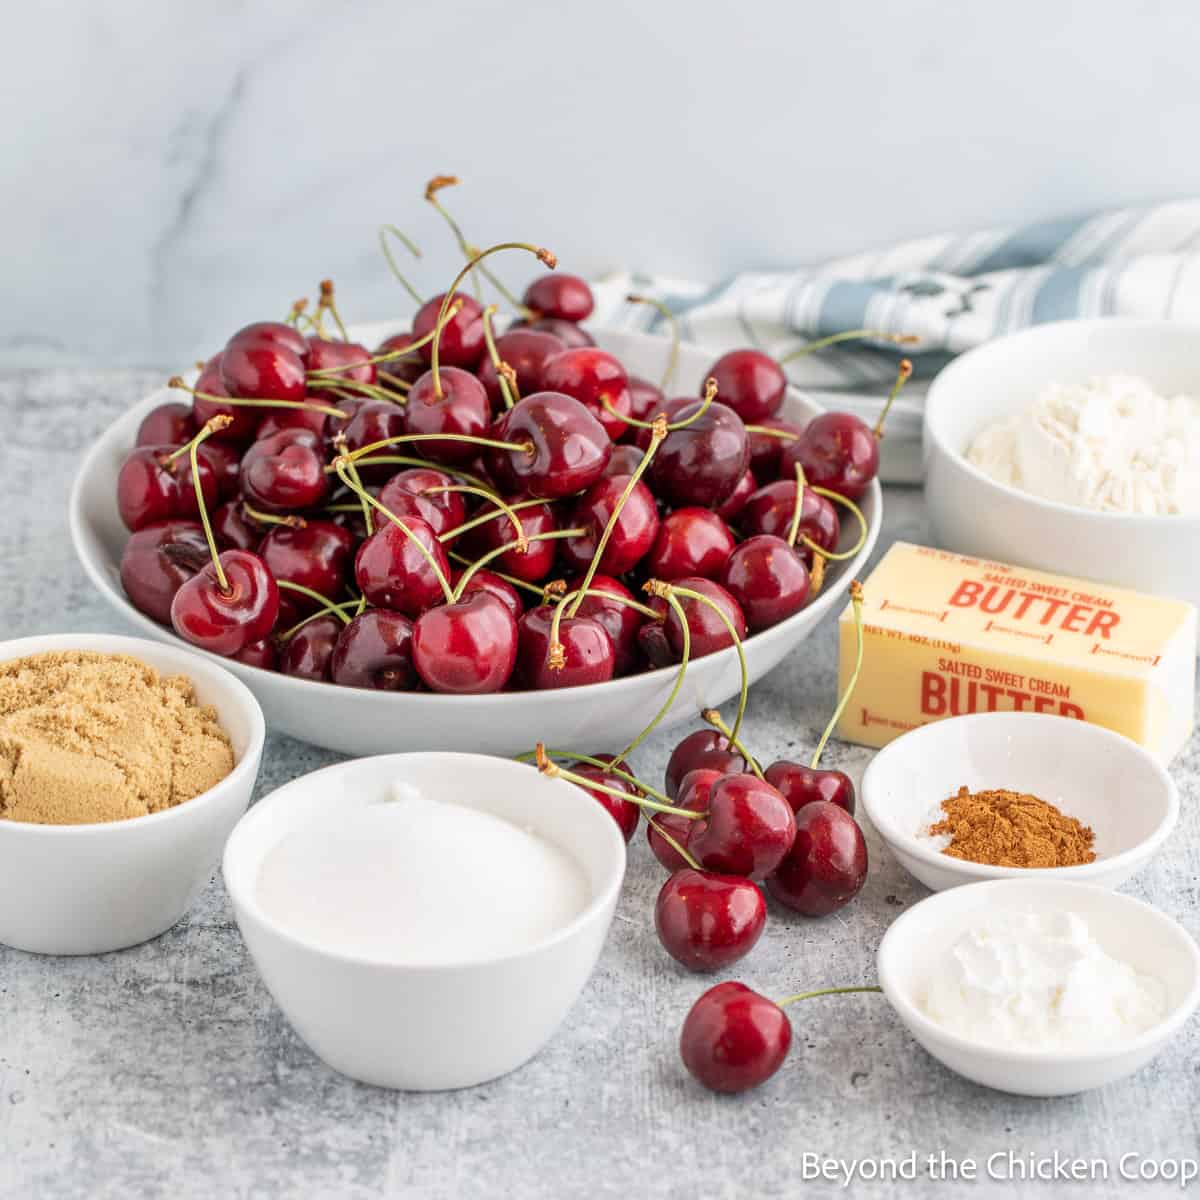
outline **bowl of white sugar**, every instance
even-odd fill
[[[983,558],[1024,565],[1200,603],[1200,326],[1179,322],[1098,318],[1045,324],[985,344],[957,358],[936,377],[928,392],[924,431],[926,494],[934,538],[941,547]]]
[[[1145,1066],[1185,1026],[1200,1002],[1200,952],[1191,936],[1175,920],[1138,899],[1101,887],[1059,880],[1005,879],[972,884],[938,893],[914,906],[891,925],[878,948],[878,977],[887,999],[917,1042],[948,1068],[974,1081],[999,1090],[1031,1096],[1065,1095],[1107,1085]]]
[[[417,753],[351,760],[296,779],[259,802],[237,826],[226,847],[222,871],[242,935],[270,993],[304,1042],[331,1067],[364,1083],[407,1090],[441,1090],[474,1085],[507,1073],[537,1053],[563,1022],[596,964],[615,909],[627,859],[624,841],[608,813],[582,790],[510,760],[456,753]]]

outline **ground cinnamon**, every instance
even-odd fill
[[[183,676],[165,677],[132,656],[61,650],[0,663],[0,819],[58,825],[118,820],[147,815],[196,797],[230,773],[235,763],[231,745],[213,709],[196,703],[192,682]]]
[[[943,819],[930,827],[929,833],[934,836],[949,835],[951,840],[942,853],[964,860],[990,865],[1027,868],[1048,868],[1080,865],[1094,861],[1094,832],[1053,805],[1031,794],[999,789],[971,792],[964,786],[955,794],[942,802]]]

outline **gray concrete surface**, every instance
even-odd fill
[[[650,913],[661,873],[638,836],[620,909],[597,972],[559,1036],[523,1070],[479,1089],[440,1095],[395,1094],[355,1084],[324,1067],[294,1035],[265,991],[242,945],[218,876],[187,919],[153,944],[98,958],[46,959],[0,948],[0,1197],[425,1197],[435,1200],[478,1197],[900,1195],[1149,1195],[1161,1190],[1118,1178],[1123,1153],[1151,1162],[1198,1156],[1200,1026],[1194,1022],[1159,1061],[1122,1084],[1080,1097],[1038,1101],[992,1093],[951,1075],[911,1041],[879,995],[816,999],[793,1011],[797,1036],[789,1062],[766,1087],[738,1099],[703,1093],[682,1071],[674,1043],[687,1006],[711,982],[678,969],[657,944]],[[86,581],[69,545],[64,506],[81,450],[117,412],[159,378],[141,373],[33,372],[0,375],[0,620],[5,638],[55,630],[123,630]],[[924,896],[867,830],[873,862],[866,889],[853,905],[834,917],[812,922],[773,909],[766,934],[752,955],[728,974],[775,995],[820,985],[872,982],[874,949],[891,919]],[[811,747],[834,701],[834,631],[828,624],[752,692],[746,738],[766,760]],[[1173,765],[1183,796],[1183,819],[1168,848],[1129,889],[1197,928],[1199,758],[1194,743]],[[987,1179],[987,1158],[1014,1155],[1099,1157],[1110,1176],[1072,1185]],[[805,1155],[873,1163],[916,1153],[921,1167],[916,1182],[855,1184],[848,1192],[833,1180],[804,1181]],[[257,795],[336,757],[281,736],[269,738]],[[892,489],[887,498],[886,537],[922,538],[926,532],[919,492]],[[930,1178],[927,1155],[977,1162],[980,1181],[971,1186]],[[635,759],[648,779],[659,776],[675,734],[656,738]],[[857,774],[869,752],[833,744],[828,759]]]

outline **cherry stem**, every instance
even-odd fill
[[[534,498],[508,504],[483,487],[469,489],[494,500],[497,504],[502,506],[476,516],[439,535],[439,541],[446,542],[462,534],[489,522],[502,513],[514,514],[519,511],[545,504],[545,500]],[[428,494],[434,492],[460,490],[453,488],[430,488],[420,494]]]
[[[766,780],[760,765],[752,754],[747,749],[742,741],[735,737],[730,729],[725,723],[716,708],[708,708],[701,712],[702,718],[720,733],[725,736],[727,740],[743,757],[753,773],[761,780]]]
[[[184,390],[194,397],[209,401],[220,406],[230,405],[234,406],[300,409],[318,412],[345,420],[348,414],[334,407],[309,401],[294,401],[278,399],[230,397],[201,392],[187,385],[180,376],[174,376],[168,382],[168,387]]]
[[[307,523],[305,519],[298,515],[273,514],[261,511],[255,508],[243,499],[242,508],[246,516],[256,523],[260,524],[286,526],[291,528],[302,529],[306,527]]]
[[[810,762],[810,768],[815,770],[818,766],[821,756],[855,689],[861,670],[864,653],[864,636],[862,611],[863,599],[862,583],[854,579],[849,587],[856,633],[856,655],[855,664],[845,691],[840,698],[834,712],[823,733]]]
[[[558,670],[564,666],[564,649],[559,639],[559,632],[565,609],[570,602],[575,601],[575,609],[585,596],[604,596],[628,607],[632,608],[654,620],[659,619],[660,614],[655,610],[632,599],[599,589],[581,587],[566,593],[565,582],[558,580],[547,584],[543,590],[543,604],[555,603],[556,607],[551,626],[549,642],[549,663],[552,669]],[[625,759],[634,746],[630,746],[618,758]]]
[[[350,452],[345,456],[353,461],[357,461],[378,450],[401,444],[426,441],[451,441],[511,451],[520,451],[530,455],[534,452],[533,442],[512,443],[489,438],[465,434],[423,433],[399,435],[377,441]],[[332,473],[332,465],[325,468],[326,473]]]
[[[855,557],[861,550],[865,543],[868,532],[868,522],[857,504],[846,497],[827,489],[808,485],[813,492],[843,506],[851,511],[859,524],[859,536],[855,544],[849,551],[833,552],[820,547],[805,534],[799,539],[817,555],[826,560],[843,561]],[[801,465],[797,463],[797,472],[802,471]]]
[[[443,218],[449,226],[462,254],[468,259],[477,256],[479,252],[477,248],[467,241],[459,225],[442,204],[437,194],[442,188],[458,185],[460,181],[457,176],[444,175],[433,177],[426,186],[425,198]],[[524,317],[532,315],[527,307],[521,303],[489,269],[481,266],[478,271],[500,294],[506,301]],[[479,286],[473,275],[477,299],[479,295]]]
[[[498,571],[493,568],[489,568],[490,572],[517,588],[523,589],[541,598],[543,592],[542,588],[516,576]],[[450,551],[447,556],[455,562],[466,567],[472,567],[476,565],[475,561],[461,554]]]
[[[647,592],[665,599],[675,595],[701,602],[710,608],[722,622],[732,637],[739,661],[741,676],[740,695],[734,723],[731,732],[727,735],[732,743],[737,741],[747,704],[749,683],[748,667],[741,639],[728,615],[713,599],[698,591],[651,578],[643,587]]]
[[[562,539],[583,534],[586,530],[577,529],[555,530],[529,535],[522,534],[522,539],[500,545],[490,550],[469,565],[468,569],[462,575],[454,592],[454,601],[459,600],[464,593],[467,584],[477,571],[493,560],[512,550],[516,550],[521,553],[527,552],[529,542]]]
[[[397,359],[412,357],[414,352],[432,341],[436,331],[431,329],[428,333],[401,348],[365,359],[308,371],[307,374],[310,379],[319,379],[355,369],[362,366],[384,364]],[[450,316],[455,315],[461,306],[461,301],[452,306]]]
[[[393,275],[405,289],[419,307],[425,301],[398,267],[387,240],[390,235],[403,244],[415,258],[420,259],[422,255],[420,250],[412,240],[393,224],[385,224],[379,227],[378,236],[381,250]]]
[[[356,487],[351,489],[357,496],[367,535],[372,535],[375,529],[371,508],[362,496],[363,486],[356,464],[351,460],[346,467]],[[345,455],[346,440],[344,432],[340,431],[334,438],[334,445],[339,455]]]
[[[376,465],[403,465],[421,468],[434,469],[457,478],[463,479],[482,487],[486,487],[486,481],[470,473],[456,468],[434,463],[427,459],[409,456],[379,455],[373,455],[358,460],[358,464],[363,466]]]
[[[896,334],[885,331],[866,329],[840,332],[805,344],[776,360],[781,366],[789,362],[835,344],[853,340],[869,340],[885,342],[896,345],[916,345],[921,339],[915,335]]]
[[[496,345],[492,325],[492,318],[497,309],[495,305],[490,305],[483,310],[482,319],[484,336],[489,358],[495,370],[505,407],[511,410],[515,401],[508,374],[512,369],[500,358]]]
[[[407,403],[406,390],[412,386],[408,384],[398,384],[399,391],[395,391],[380,384],[346,378],[309,375],[307,381],[337,396],[340,400],[351,399],[358,400],[363,398],[403,405]],[[363,365],[356,362],[353,366]]]
[[[717,396],[718,386],[715,379],[711,377],[706,380],[704,397],[698,402],[698,409],[685,418],[670,422],[666,427],[669,432],[686,428],[703,416]],[[606,395],[602,401],[603,406],[610,412],[628,425],[643,429],[652,429],[656,420],[664,414],[659,413],[650,421],[645,421],[620,413],[613,406]]]
[[[210,552],[219,588],[222,595],[228,596],[232,591],[222,566],[204,498],[202,486],[200,482],[197,451],[200,444],[210,436],[229,425],[233,419],[226,414],[218,414],[209,419],[198,433],[192,438],[187,447],[189,455],[194,490],[204,533]]]
[[[308,301],[307,297],[302,297],[293,302],[285,319],[285,323],[294,327],[298,327],[302,319],[307,323],[311,324],[311,320],[304,311],[307,307]]]
[[[796,486],[794,501],[794,510],[789,527],[787,538],[788,545],[794,547],[799,533],[803,507],[803,493],[807,485],[802,463],[796,462],[795,467]]]
[[[648,724],[618,756],[618,760],[623,760],[643,743],[652,731],[656,728],[672,709],[680,693],[690,660],[691,646],[691,637],[685,614],[679,601],[673,596],[667,595],[667,602],[674,610],[681,624],[683,644],[679,668],[670,692],[663,704]]]
[[[574,617],[597,572],[606,547],[615,529],[621,513],[641,478],[649,466],[663,440],[667,437],[668,425],[664,415],[660,414],[652,424],[651,438],[645,454],[630,476],[600,536],[586,572],[568,615]]]
[[[681,337],[678,319],[672,310],[660,299],[638,294],[628,294],[625,299],[630,303],[647,305],[654,308],[667,322],[671,331],[671,346],[667,365],[660,380],[659,389],[665,393],[677,370],[679,358]]]
[[[465,485],[440,486],[424,489],[421,494],[461,493],[479,496],[496,506],[497,511],[493,515],[504,514],[513,526],[517,546],[523,554],[527,548],[527,538],[522,524],[514,508],[488,487]],[[445,541],[447,534],[439,535],[438,541]]]
[[[648,796],[660,802],[661,805],[670,805],[670,799],[663,793],[646,784],[629,771],[603,759],[563,749],[546,748],[543,744],[542,749],[544,754],[552,758],[567,758],[599,767],[605,771],[634,785]],[[514,761],[534,761],[538,751],[534,750],[514,756]],[[694,810],[680,810],[679,816],[684,812],[690,812]]]
[[[800,440],[800,434],[792,431],[754,424],[746,424],[745,429],[750,433],[757,433],[788,441]]]
[[[667,803],[661,803],[641,796],[637,796],[578,774],[551,760],[543,743],[538,743],[535,753],[535,762],[540,772],[552,778],[560,778],[584,788],[597,790],[614,797],[635,803],[640,807],[658,813],[664,813],[692,820],[703,819],[708,813],[683,808]],[[630,781],[640,788],[641,782],[630,776]]]
[[[523,250],[534,255],[545,265],[551,269],[556,267],[558,261],[551,251],[524,242],[506,242],[496,244],[473,255],[456,277],[444,296],[437,323],[438,329],[432,345],[431,368],[434,378],[434,394],[440,399],[443,395],[439,370],[439,352],[441,328],[446,317],[447,309],[456,295],[457,289],[465,277],[469,274],[486,258],[496,253],[506,250]]]
[[[284,591],[291,591],[304,596],[309,599],[315,601],[323,607],[330,610],[341,607],[320,593],[303,585],[287,580],[277,579],[277,586]],[[339,612],[343,617],[344,623],[349,623],[349,619]],[[358,603],[354,601],[345,603]]]
[[[872,431],[874,436],[878,440],[883,438],[883,426],[897,395],[911,376],[913,371],[913,366],[910,360],[906,358],[900,361],[897,377],[878,419]]]
[[[864,993],[882,993],[881,987],[874,985],[851,986],[824,988],[798,993],[775,1002],[781,1008],[796,1002],[815,997],[839,994]]]
[[[344,610],[350,608],[357,608],[360,604],[360,599],[354,599],[342,602],[326,601],[320,609],[306,616],[287,630],[276,636],[275,640],[281,644],[285,644],[306,625],[317,618],[328,615],[333,615],[337,617],[345,624],[349,624],[351,619]]]
[[[319,286],[320,292],[318,302],[318,313],[325,311],[329,312],[338,328],[342,341],[349,341],[348,333],[335,303],[334,296],[334,285],[331,279],[322,280]]]
[[[651,817],[647,817],[647,823],[668,843],[690,868],[697,871],[703,871],[703,867],[678,840],[674,837],[660,824]]]
[[[416,536],[403,521],[382,504],[365,489],[360,482],[352,478],[347,469],[353,465],[349,456],[342,454],[332,464],[343,484],[355,492],[374,509],[379,512],[401,530],[418,549],[429,565],[437,579],[447,603],[454,603],[454,594],[444,572],[432,553]]]

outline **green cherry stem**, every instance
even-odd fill
[[[374,534],[375,526],[371,508],[364,496],[365,491],[355,462],[351,459],[347,464],[346,469],[353,483],[351,487],[352,493],[356,495],[363,518],[365,530],[368,536]],[[335,436],[333,444],[340,457],[345,455],[346,438],[344,432],[340,431]]]
[[[756,433],[788,441],[794,441],[799,439],[801,435],[792,431],[780,429],[754,424],[748,424],[744,426],[749,433]]]
[[[460,578],[451,602],[457,601],[463,595],[467,584],[476,572],[493,560],[510,551],[516,550],[523,554],[527,551],[529,542],[561,539],[581,535],[585,530],[577,529],[555,530],[529,535],[522,534],[521,539],[497,546],[472,562]]]
[[[222,406],[228,405],[246,407],[301,409],[318,412],[344,420],[348,415],[338,408],[310,401],[294,401],[277,399],[229,397],[201,392],[187,385],[181,377],[175,376],[168,381],[167,387],[183,390],[196,398],[207,400]]]
[[[294,592],[318,603],[324,608],[331,609],[339,606],[322,594],[303,585],[287,580],[277,579],[277,585],[281,590]],[[348,619],[344,619],[347,624]]]
[[[505,407],[510,410],[515,402],[515,386],[511,384],[509,378],[512,368],[502,360],[497,349],[491,320],[498,308],[494,305],[490,305],[483,310],[482,320],[485,342],[489,358],[495,371]]]
[[[798,538],[803,508],[803,498],[804,490],[807,484],[802,464],[798,462],[795,465],[795,474],[796,482],[793,513],[786,538],[788,545],[794,547]],[[806,538],[806,544],[810,544]]]
[[[328,311],[338,328],[342,341],[349,341],[349,334],[337,308],[334,297],[334,285],[332,279],[321,280],[319,287],[318,312]]]
[[[345,610],[358,607],[360,603],[359,598],[340,602],[326,601],[318,610],[307,615],[284,632],[276,636],[276,641],[281,644],[285,644],[306,625],[317,618],[328,615],[334,615],[345,624],[349,624],[351,619],[347,614]]]
[[[551,270],[558,264],[555,256],[550,250],[522,242],[501,242],[477,253],[468,261],[456,277],[444,297],[437,321],[438,333],[432,344],[431,359],[431,368],[434,379],[434,395],[440,399],[443,395],[439,371],[439,351],[441,327],[446,317],[446,312],[464,278],[474,270],[485,258],[505,250],[522,250],[532,254]]]
[[[197,451],[200,444],[210,436],[232,423],[232,418],[226,414],[218,414],[209,419],[201,429],[190,441],[187,446],[195,494],[203,529],[210,553],[219,588],[222,595],[228,596],[232,591],[222,566],[207,509],[199,476]]]
[[[879,993],[883,991],[878,985],[857,985],[855,986],[832,987],[807,991],[795,994],[775,1002],[779,1008],[807,999],[822,996],[840,994],[863,993]]]
[[[906,358],[899,363],[897,376],[879,417],[872,431],[874,436],[877,440],[883,438],[883,426],[891,408],[899,392],[911,377],[913,370],[913,366],[910,360]]]
[[[503,579],[516,588],[522,589],[539,597],[543,596],[543,588],[513,575],[498,571],[493,568],[489,568],[490,572]],[[463,555],[449,550],[447,558],[462,566],[471,567],[475,565],[475,561]]]
[[[653,827],[658,834],[670,845],[689,867],[697,871],[703,871],[703,868],[690,852],[658,822],[651,817],[647,817],[647,824]],[[706,814],[698,814],[698,816],[706,816]]]
[[[646,784],[628,770],[618,767],[603,759],[567,750],[543,747],[545,754],[552,758],[570,759],[596,766],[632,784],[648,796],[658,801],[661,805],[670,806],[670,799],[663,793]],[[536,751],[528,751],[513,757],[515,761],[535,761]],[[689,812],[694,810],[680,810]]]
[[[855,579],[850,585],[850,592],[856,635],[856,653],[855,664],[845,691],[839,699],[836,708],[821,737],[810,762],[810,768],[816,769],[826,745],[849,702],[855,689],[861,670],[864,655],[863,604],[863,592],[861,583]]]
[[[496,511],[492,516],[502,514],[507,517],[513,528],[516,539],[516,546],[520,547],[523,554],[527,545],[527,540],[522,523],[516,513],[515,508],[487,487],[462,484],[464,485],[437,486],[422,490],[422,495],[432,494],[455,493],[471,494],[482,498],[496,506]],[[438,541],[446,541],[447,533],[439,536]]]
[[[498,507],[474,517],[439,535],[439,541],[446,542],[482,525],[487,523],[503,512],[510,514],[546,503],[544,499],[534,498],[514,502],[510,504],[502,501],[495,497],[497,504],[503,504],[503,508]],[[423,494],[457,489],[430,488],[423,490]],[[480,494],[493,496],[485,487],[470,489]]]
[[[707,816],[707,813],[662,803],[643,797],[635,796],[600,782],[583,777],[553,761],[549,756],[543,744],[539,742],[535,752],[535,762],[540,772],[552,778],[561,778],[582,787],[599,791],[617,798],[633,802],[646,809],[656,812],[679,816],[691,820],[697,820]]]
[[[885,342],[896,345],[912,345],[919,342],[920,338],[914,335],[896,334],[884,331],[865,329],[857,329],[838,333],[807,343],[791,351],[777,360],[781,366],[789,362],[833,345],[852,340],[869,340]]]
[[[743,757],[754,775],[761,779],[765,778],[760,765],[756,759],[747,749],[742,741],[734,736],[731,729],[727,726],[715,708],[707,708],[702,711],[701,715],[703,719],[725,737],[729,742]]]
[[[563,648],[559,640],[559,631],[566,607],[574,600],[576,609],[580,601],[587,596],[604,596],[639,612],[653,620],[659,619],[660,615],[657,611],[633,599],[595,588],[579,588],[566,593],[564,581],[559,580],[548,584],[543,590],[543,604],[556,603],[555,612],[551,622],[549,641],[550,664],[554,670],[563,667]],[[618,757],[624,759],[632,748],[628,748]]]
[[[519,451],[529,454],[533,453],[534,447],[531,442],[512,443],[468,434],[423,433],[398,435],[374,442],[350,452],[345,456],[356,462],[379,450],[402,444],[427,441],[452,441],[511,451]],[[327,473],[332,473],[332,465],[325,468]]]
[[[705,414],[717,396],[718,386],[715,380],[711,377],[706,380],[704,396],[698,403],[697,410],[684,418],[668,423],[666,427],[668,432],[685,429]],[[618,412],[612,405],[607,395],[601,403],[610,412],[628,425],[643,429],[652,429],[657,418],[663,414],[659,413],[650,421],[644,421]]]
[[[859,536],[852,548],[846,551],[838,552],[829,551],[817,546],[806,534],[799,539],[817,554],[826,560],[843,561],[855,557],[861,550],[866,540],[868,532],[868,524],[865,516],[855,502],[829,489],[808,485],[811,491],[845,507],[854,515],[859,526]],[[797,463],[797,472],[803,469]]]
[[[389,236],[400,242],[417,260],[422,257],[420,250],[412,240],[393,224],[385,224],[380,226],[378,233],[380,247],[391,272],[418,306],[424,305],[424,300],[400,269],[387,242]]]
[[[647,305],[654,308],[668,323],[671,333],[671,345],[667,365],[660,380],[659,387],[661,391],[666,392],[678,368],[681,338],[678,319],[672,310],[660,299],[638,294],[628,294],[625,299],[630,303]]]
[[[276,525],[299,529],[305,528],[307,524],[306,520],[302,516],[291,514],[273,514],[258,510],[246,501],[242,500],[242,509],[246,516],[256,524]]]
[[[484,488],[487,484],[483,479],[468,472],[440,464],[435,464],[426,459],[410,456],[380,455],[372,455],[358,460],[358,465],[366,466],[373,465],[402,465],[423,468],[431,468],[454,477],[462,479]]]

